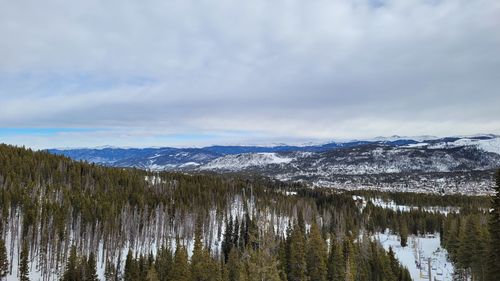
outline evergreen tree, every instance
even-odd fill
[[[112,262],[109,261],[107,262],[106,263],[104,275],[106,281],[112,281],[116,279],[117,279],[115,266],[114,266]]]
[[[5,241],[2,239],[0,239],[0,280],[1,280],[6,277],[8,273],[8,269],[9,265],[8,263],[7,252],[5,244]]]
[[[253,250],[257,250],[259,248],[260,244],[259,233],[259,229],[255,221],[255,219],[250,219],[250,217],[248,216],[246,233],[247,231],[247,244],[251,246]]]
[[[487,281],[500,280],[500,170],[498,170],[496,176],[496,186],[495,190],[496,192],[493,198],[490,211],[488,229],[489,227],[489,241],[490,241],[489,245],[487,263],[488,263],[486,277]]]
[[[204,270],[206,266],[204,259],[203,244],[201,231],[201,227],[198,222],[195,231],[194,247],[191,259],[191,274],[192,280],[203,280],[205,274]]]
[[[22,281],[29,281],[29,255],[29,251],[27,242],[25,241],[23,244],[20,256],[19,271],[19,280]]]
[[[388,255],[390,267],[392,271],[394,276],[400,276],[400,271],[401,271],[399,263],[394,254],[392,247],[389,247]]]
[[[95,257],[93,252],[91,252],[87,261],[87,264],[85,272],[85,281],[97,281],[99,280],[97,274],[96,266],[96,262]]]
[[[234,225],[233,235],[232,240],[233,247],[238,247],[239,241],[240,227],[238,218],[236,217]]]
[[[407,245],[408,233],[408,229],[407,225],[405,221],[401,221],[400,224],[400,243],[402,247],[406,247]]]
[[[356,255],[354,246],[352,240],[352,236],[348,235],[344,238],[343,251],[343,256],[345,264],[345,280],[348,281],[354,281],[356,277]]]
[[[278,267],[278,263],[275,257],[264,251],[261,249],[253,250],[252,248],[249,253],[249,257],[246,263],[246,268],[247,272],[245,280],[250,281],[281,281],[279,272]]]
[[[202,229],[201,223],[198,221],[195,233],[194,247],[191,262],[191,280],[196,281],[216,281],[219,276],[218,265],[215,261],[211,256],[209,250],[203,247],[201,228]]]
[[[169,280],[168,278],[173,265],[172,253],[170,249],[162,246],[159,250],[157,254],[155,265],[156,271],[158,275],[159,280],[161,281],[165,281]]]
[[[309,237],[307,245],[307,256],[306,260],[307,264],[307,271],[310,281],[325,281],[327,276],[327,272],[326,261],[327,256],[326,245],[322,237],[318,226],[316,222],[314,221],[311,226]]]
[[[273,252],[274,245],[270,236],[271,235],[267,235],[259,246],[259,248],[255,249],[249,245],[247,254],[244,260],[244,276],[240,276],[240,280],[249,281],[281,281],[278,261],[276,257]]]
[[[297,224],[295,224],[288,238],[288,250],[287,273],[288,281],[302,281],[306,280],[307,267],[306,263],[305,252],[305,245],[306,247],[304,236],[301,227]]]
[[[278,246],[278,254],[279,266],[280,276],[281,280],[286,281],[287,279],[287,274],[288,262],[287,264],[288,258],[288,248],[286,236],[285,235],[285,239],[280,238]],[[287,234],[288,232],[288,227],[287,229]]]
[[[76,246],[73,245],[70,250],[70,252],[63,276],[62,280],[65,281],[72,281],[79,280],[80,275],[79,268],[79,263],[77,253]]]
[[[147,274],[146,280],[149,281],[160,281],[158,275],[158,274],[155,267],[153,266],[151,266],[148,271]]]
[[[412,279],[410,274],[408,270],[409,269],[403,268],[401,271],[399,279],[399,281],[411,281],[414,279]]]
[[[472,272],[472,268],[475,263],[481,256],[483,254],[478,241],[481,234],[480,231],[477,218],[474,216],[469,216],[460,237],[460,245],[457,254],[458,266],[462,268],[467,272]]]
[[[247,236],[247,235],[246,216],[242,218],[242,219],[240,227],[240,232],[239,236],[238,247],[240,251],[244,251],[246,246]]]
[[[372,243],[373,247],[372,254],[377,261],[377,274],[380,278],[381,280],[390,281],[397,281],[396,279],[399,275],[399,268],[395,270],[397,272],[392,271],[395,269],[392,268],[390,259],[386,253],[385,250],[379,247],[374,243]]]
[[[328,281],[345,281],[345,264],[343,255],[343,251],[341,245],[337,243],[336,238],[332,236],[330,241],[331,245],[330,250],[328,261]]]
[[[173,265],[172,269],[170,273],[170,280],[183,281],[189,281],[191,280],[189,263],[188,260],[188,256],[186,248],[180,245],[179,241],[178,240],[174,258]]]
[[[140,271],[138,263],[134,258],[132,252],[133,251],[129,249],[126,259],[125,263],[124,274],[124,281],[140,281]]]
[[[446,232],[446,243],[445,245],[448,251],[451,261],[455,263],[457,262],[456,260],[457,254],[460,244],[459,238],[460,236],[460,218],[454,219],[449,219],[450,222]]]
[[[150,264],[148,258],[141,254],[137,262],[139,269],[139,280],[145,280],[147,279],[147,275],[150,267]]]
[[[305,222],[302,211],[303,210],[299,210],[297,216],[297,225],[299,228],[302,234],[305,235],[305,230],[306,232],[305,226]]]
[[[230,219],[226,221],[226,227],[223,240],[222,243],[222,250],[224,258],[224,262],[227,262],[229,253],[233,245],[233,226],[232,217],[230,217]]]
[[[232,248],[229,254],[227,265],[228,275],[228,281],[240,281],[241,265],[239,258],[238,251],[236,248]]]

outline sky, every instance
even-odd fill
[[[266,144],[315,142],[397,135],[430,135],[443,136],[488,133],[500,134],[500,1],[496,0],[272,0],[151,0],[139,1],[117,0],[54,1],[0,0],[0,142],[37,148],[115,146],[137,147],[160,146],[202,146],[214,144]]]

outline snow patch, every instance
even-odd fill
[[[294,158],[285,157],[277,154],[278,153],[243,153],[245,154],[228,155],[211,161],[205,165],[200,168],[210,170],[212,169],[217,170],[238,170],[251,167],[260,167],[269,165],[274,164],[287,164],[293,161]]]

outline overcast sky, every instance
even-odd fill
[[[31,146],[35,148],[113,145],[120,146],[199,146],[213,144],[249,144],[292,143],[398,135],[457,135],[481,133],[500,133],[500,1],[496,0],[271,0],[181,0],[177,1],[161,0],[129,1],[119,0],[46,1],[0,0],[0,142]]]

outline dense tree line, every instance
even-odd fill
[[[124,281],[231,281],[296,281],[306,280],[315,281],[375,280],[411,280],[408,271],[399,265],[392,251],[387,252],[370,239],[366,239],[355,241],[350,235],[340,239],[331,236],[330,248],[323,238],[317,224],[314,221],[307,233],[304,226],[300,221],[289,227],[287,236],[282,239],[275,237],[274,231],[262,232],[249,220],[241,232],[236,228],[226,229],[225,234],[228,243],[220,256],[215,255],[203,241],[201,223],[197,226],[192,254],[190,259],[186,246],[178,241],[174,251],[167,247],[161,247],[156,254],[134,256],[133,252],[129,250],[122,275],[115,270],[116,266],[111,264],[107,266],[106,280],[118,280],[122,276]],[[63,280],[95,280],[95,265],[89,260],[76,258],[72,248],[64,275]]]
[[[16,266],[20,280],[29,280],[29,264],[35,262],[43,280],[49,280],[54,273],[64,280],[96,280],[96,262],[105,263],[105,280],[385,280],[410,280],[408,271],[398,263],[392,250],[386,252],[370,235],[387,230],[400,235],[402,247],[407,243],[408,236],[439,232],[452,260],[458,267],[457,277],[474,276],[475,280],[495,280],[487,276],[499,276],[492,268],[491,260],[499,261],[492,249],[498,249],[498,229],[498,196],[489,220],[483,197],[412,195],[401,193],[379,194],[371,191],[341,192],[329,189],[310,189],[300,184],[285,183],[256,176],[242,175],[187,174],[104,167],[28,149],[0,145],[0,279]],[[403,212],[376,206],[369,201],[383,196],[398,203],[425,206],[425,200],[430,200],[440,206],[459,205],[460,215],[453,212],[447,215],[419,208]],[[466,241],[474,241],[483,254],[483,259],[466,260],[463,254],[471,249]],[[13,252],[17,248],[21,258],[14,265],[7,263]],[[363,195],[368,202],[358,202],[352,199],[353,194]],[[12,251],[6,251],[6,242]]]
[[[492,207],[487,217],[483,212],[470,212],[466,214],[452,214],[445,219],[442,234],[442,245],[448,250],[450,258],[457,268],[455,272],[455,280],[499,280],[500,276],[500,170],[496,177],[496,193],[491,202]]]

